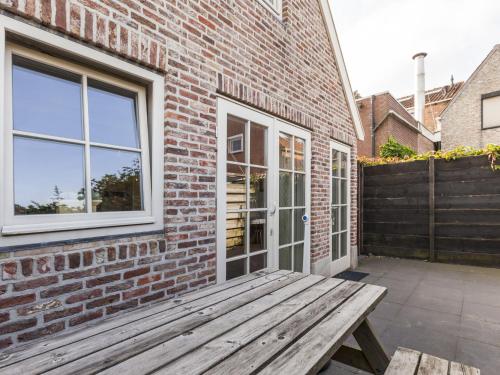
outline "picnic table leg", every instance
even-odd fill
[[[374,333],[372,326],[366,318],[353,333],[354,336],[375,375],[383,375],[389,364],[390,360],[383,347]]]

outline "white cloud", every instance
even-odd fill
[[[429,53],[426,60],[427,88],[448,84],[452,73],[456,81],[467,79],[496,43],[500,43],[500,1],[496,0],[330,0],[333,4],[334,16],[353,88],[365,95],[390,90],[396,97],[413,93],[413,62],[411,58],[415,53],[423,51]]]

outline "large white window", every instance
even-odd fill
[[[70,60],[53,56],[32,48],[10,43],[2,34],[4,85],[2,89],[4,109],[1,120],[2,167],[1,206],[2,211],[0,245],[21,244],[79,237],[150,231],[162,229],[161,207],[153,207],[161,204],[161,188],[154,186],[155,182],[161,186],[161,154],[154,158],[154,150],[161,152],[161,145],[154,139],[162,134],[162,123],[158,121],[159,76],[147,74],[156,82],[156,92],[151,83],[129,80],[107,70],[89,68],[87,64],[80,64],[76,56]],[[14,20],[1,18],[9,27]]]

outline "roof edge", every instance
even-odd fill
[[[334,24],[332,6],[330,0],[317,0],[319,1],[323,16],[337,64],[342,82],[345,96],[347,100],[348,104],[354,124],[356,135],[359,140],[365,140],[365,135],[357,105],[354,96],[346,67],[337,32]]]

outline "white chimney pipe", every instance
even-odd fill
[[[414,116],[418,122],[423,123],[424,121],[425,99],[425,66],[424,62],[427,55],[427,53],[422,52],[413,56],[413,60],[415,61],[415,87],[414,110]]]

